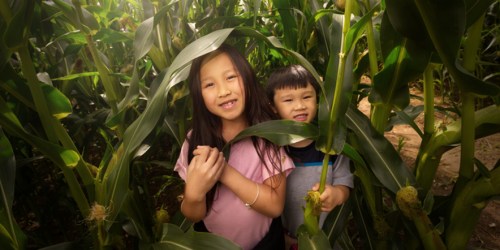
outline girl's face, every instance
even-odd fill
[[[316,115],[317,109],[317,103],[316,92],[313,86],[309,83],[306,88],[289,88],[279,89],[275,90],[274,99],[274,109],[282,119],[292,120],[309,123],[313,120]]]
[[[244,111],[245,95],[243,85],[243,81],[237,70],[234,66],[230,58],[225,52],[210,59],[202,64],[200,71],[201,92],[203,97],[204,102],[208,110],[213,114],[221,118],[223,124],[227,122],[245,122]]]

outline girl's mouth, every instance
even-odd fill
[[[234,100],[231,100],[221,103],[222,104],[218,105],[224,109],[229,109],[235,106],[236,100],[237,99],[232,99]]]

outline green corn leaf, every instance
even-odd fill
[[[2,34],[3,36],[4,45],[9,48],[13,50],[17,49],[25,44],[26,42],[29,31],[29,27],[31,26],[31,21],[33,14],[35,6],[35,1],[22,1],[20,6],[14,13],[13,17],[8,24],[5,34]]]
[[[416,165],[416,178],[421,188],[426,192],[432,187],[432,183],[441,157],[445,152],[454,147],[457,146],[460,141],[462,131],[461,130],[461,119],[459,119],[446,126],[446,130],[440,130],[433,134],[427,145],[421,149],[421,155],[433,157],[420,157]],[[500,106],[492,105],[475,112],[475,132],[476,138],[479,138],[500,132]]]
[[[7,137],[4,134],[2,129],[0,129],[0,193],[1,197],[0,210],[0,223],[2,227],[0,230],[0,244],[5,247],[9,245],[13,249],[23,249],[26,237],[17,223],[16,223],[12,209],[14,197],[14,192],[16,169],[16,164],[14,156],[14,152]]]
[[[499,196],[500,194],[500,168],[497,168],[491,171],[490,178],[482,177],[476,180],[470,180],[466,185],[462,192],[458,193],[451,206],[451,211],[449,214],[450,222],[446,229],[445,240],[449,249],[462,249],[466,248],[468,242],[476,225],[482,211],[492,197]]]
[[[63,148],[56,144],[47,141],[31,134],[26,131],[16,116],[7,106],[3,98],[0,98],[0,125],[7,131],[11,134],[18,137],[23,139],[32,145],[36,147],[45,155],[57,164],[58,166],[70,168],[76,166],[79,160],[79,155],[74,151],[67,149]]]
[[[95,34],[94,39],[95,39],[106,44],[120,43],[124,42],[125,43],[132,42],[133,40],[131,36],[133,35],[131,34],[117,31],[112,29],[106,28],[102,28]],[[137,29],[136,33],[136,35],[138,31]],[[135,53],[135,49],[134,47],[134,51]]]
[[[83,33],[79,30],[74,30],[76,31],[70,31],[66,33],[61,35],[47,44],[45,47],[50,47],[54,45],[52,44],[62,41],[67,41],[71,42],[72,45],[83,45],[87,44],[87,41],[85,37],[85,34]]]
[[[323,231],[319,230],[316,234],[311,236],[305,232],[301,233],[298,234],[298,248],[302,250],[306,250],[325,249],[329,249],[333,248],[330,245],[327,237]]]
[[[466,10],[466,28],[470,27],[477,20],[482,16],[495,1],[496,0],[465,0]]]
[[[376,4],[376,5],[351,27],[348,31],[346,35],[346,53],[350,53],[350,52],[352,48],[363,35],[364,35],[363,32],[366,28],[367,23],[371,20],[375,12],[380,10],[380,8],[379,4]]]
[[[405,39],[397,34],[392,27],[394,24],[389,21],[386,14],[382,22],[381,37],[384,37],[382,41],[382,51],[385,57],[384,62],[384,67],[374,78],[373,87],[369,97],[370,103],[377,105],[382,103],[385,105],[393,105],[403,110],[409,103],[409,96],[408,83],[422,74],[428,64],[430,56],[430,52],[412,40]]]
[[[363,155],[364,155],[369,167],[381,183],[392,192],[395,194],[400,188],[406,186],[406,182],[415,183],[414,177],[402,160],[400,156],[389,141],[384,137],[375,131],[367,117],[358,110],[349,108],[346,114],[349,129],[356,135],[352,138],[357,141],[358,151]]]
[[[172,224],[163,224],[163,234],[161,238],[158,243],[151,244],[152,249],[159,249],[157,250],[166,249],[171,250],[200,249],[229,249],[227,250],[236,249],[242,249],[234,243],[228,240],[214,234],[202,232],[197,232],[190,230],[187,232],[182,231],[180,228]]]
[[[356,224],[358,230],[360,234],[364,240],[364,249],[376,249],[377,241],[373,227],[374,223],[372,222],[373,218],[370,212],[365,209],[363,194],[359,192],[354,192],[350,195],[354,197],[352,199],[353,205],[353,217]],[[354,189],[357,189],[356,185]]]
[[[419,23],[419,30],[424,29],[433,45],[441,60],[448,70],[457,84],[463,91],[475,93],[480,96],[497,96],[500,92],[500,86],[480,80],[461,67],[461,64],[458,59],[458,54],[462,40],[466,27],[466,19],[467,9],[464,1],[456,1],[452,0],[438,1],[418,0],[414,2],[417,7],[412,10],[418,10],[418,16],[413,22]],[[390,13],[397,12],[407,13],[407,9],[399,8]],[[407,2],[409,0],[399,1],[390,0],[396,2]],[[422,20],[422,23],[415,21]],[[408,25],[408,22],[403,23]]]
[[[348,200],[341,205],[334,208],[328,215],[323,224],[322,229],[327,237],[332,247],[338,239],[345,230],[347,224],[349,220],[349,215],[352,213],[351,202],[352,201]],[[352,195],[351,195],[349,199],[352,199]]]
[[[149,51],[150,50],[154,40],[153,39],[154,17],[151,17],[141,23],[137,29],[135,33],[134,48],[134,56],[136,60],[138,60],[146,55]]]
[[[296,18],[293,14],[294,8],[291,1],[285,0],[273,0],[273,3],[277,9],[281,18],[282,25],[284,30],[286,30],[283,35],[283,42],[286,47],[292,50],[297,50],[297,45],[298,39],[297,41],[298,34],[297,22]]]
[[[58,8],[64,15],[75,27],[79,27],[78,23],[77,14],[75,9],[73,5],[66,2],[67,1],[59,0],[55,0],[52,2],[56,4],[55,5],[54,7]]]
[[[42,90],[45,95],[45,99],[47,102],[50,114],[56,118],[61,119],[66,117],[72,113],[72,107],[71,103],[67,97],[61,92],[56,88],[50,85],[42,84]]]
[[[76,79],[82,77],[87,77],[98,76],[99,74],[100,73],[93,71],[95,72],[84,72],[76,74],[67,75],[62,77],[54,78],[52,78],[52,81],[66,81]]]
[[[242,139],[252,136],[256,136],[264,138],[274,143],[281,146],[287,145],[306,139],[315,139],[318,135],[318,131],[317,127],[309,123],[306,123],[289,120],[274,120],[260,123],[247,128],[241,132],[231,140],[228,144],[234,143]]]

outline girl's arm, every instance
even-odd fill
[[[237,170],[227,164],[221,177],[220,181],[239,197],[243,203],[251,204],[251,208],[264,215],[274,218],[280,216],[284,208],[286,185],[286,177],[284,173],[276,175],[264,180],[264,183],[257,183],[240,174]]]
[[[193,152],[194,156],[187,169],[185,184],[184,198],[181,204],[181,211],[185,217],[191,221],[196,222],[201,220],[205,217],[207,212],[206,203],[206,194],[215,184],[219,179],[225,167],[225,161],[222,153],[215,148],[205,147],[200,147]]]

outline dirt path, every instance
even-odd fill
[[[486,207],[482,212],[473,234],[469,242],[469,247],[473,248],[490,249],[500,249],[500,211],[500,199],[496,199],[490,201]],[[446,195],[450,193],[457,177],[460,163],[460,145],[444,154],[439,165],[433,185],[433,192],[437,195]],[[397,125],[391,131],[386,133],[386,139],[387,137],[396,148],[399,143],[403,142],[403,146],[401,149],[401,156],[408,166],[413,167],[420,146],[421,140],[417,133],[408,125]],[[491,169],[500,157],[500,133],[492,135],[476,140],[475,149],[475,157],[477,158],[490,169]],[[369,105],[365,97],[360,104],[360,110],[367,114],[369,113]],[[423,113],[415,119],[418,126],[423,130]],[[421,95],[420,91],[416,89],[411,89],[412,94]],[[415,106],[422,104],[416,100],[412,100],[411,104]],[[436,121],[446,118],[438,117]]]

